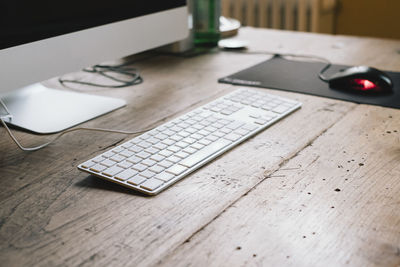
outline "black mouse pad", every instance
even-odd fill
[[[237,85],[260,87],[290,91],[319,96],[349,101],[358,103],[378,105],[387,107],[400,108],[400,73],[396,72],[386,72],[392,80],[394,85],[393,94],[387,95],[363,95],[330,89],[328,83],[319,80],[318,74],[325,64],[320,62],[310,62],[294,60],[289,60],[279,56],[275,57],[249,68],[226,77],[219,79],[219,82]],[[350,66],[338,65],[333,65],[323,74],[327,77],[340,70]]]

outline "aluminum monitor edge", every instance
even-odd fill
[[[187,6],[180,7],[155,13],[88,29],[34,42],[0,50],[0,93],[10,91],[34,83],[38,82],[92,65],[106,61],[116,59],[164,45],[175,41],[184,39],[188,34],[188,15]]]

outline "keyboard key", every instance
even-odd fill
[[[127,142],[121,145],[121,146],[126,149],[134,145],[130,142]]]
[[[251,124],[247,124],[242,127],[242,128],[247,130],[252,131],[256,130],[256,129],[259,127]]]
[[[226,126],[226,128],[233,130],[234,130],[244,125],[245,124],[239,121],[235,121],[231,123]]]
[[[198,140],[202,138],[203,138],[203,136],[199,134],[195,133],[196,134],[192,134],[190,137],[194,139]]]
[[[191,134],[190,133],[185,131],[182,131],[176,134],[184,138],[190,136]]]
[[[206,126],[204,126],[200,124],[196,124],[191,127],[195,128],[196,130],[200,130],[204,128]]]
[[[131,143],[135,145],[141,142],[142,140],[139,138],[137,137],[129,141]]]
[[[171,156],[166,159],[166,160],[170,161],[174,163],[176,163],[180,161],[182,159],[174,155]]]
[[[153,137],[160,139],[161,140],[163,140],[168,138],[168,135],[162,133],[158,133],[158,134]]]
[[[151,156],[151,154],[144,151],[141,152],[137,154],[136,155],[136,156],[141,158],[144,159],[145,159]]]
[[[146,171],[140,172],[140,175],[146,178],[150,178],[154,176],[156,173],[149,170],[144,170]]]
[[[170,136],[170,139],[176,142],[177,142],[183,139],[185,137],[179,136],[177,133],[176,135]]]
[[[241,136],[237,134],[233,133],[231,133],[227,135],[223,138],[231,141],[235,141],[241,138]]]
[[[174,178],[176,176],[170,173],[164,172],[158,174],[154,177],[165,182],[167,182]]]
[[[160,150],[159,154],[165,157],[169,157],[169,156],[173,155],[174,152],[170,151],[166,149],[161,151]]]
[[[145,148],[145,152],[149,153],[150,154],[155,154],[161,150],[153,147],[151,147],[146,149]]]
[[[198,143],[206,146],[212,143],[212,141],[206,139],[202,139],[201,141],[200,139]]]
[[[119,180],[124,181],[129,179],[133,177],[133,176],[138,174],[138,171],[132,169],[128,169],[126,170],[125,170],[117,174],[116,174],[114,178]]]
[[[138,144],[136,145],[143,148],[147,148],[151,146],[152,144],[148,142],[144,141],[143,141]]]
[[[165,139],[167,140],[163,140],[162,143],[168,146],[172,145],[176,142],[174,140],[170,139]]]
[[[150,191],[152,191],[156,189],[162,185],[163,183],[164,182],[160,180],[153,178],[155,179],[151,179],[146,181],[142,184],[139,186]]]
[[[164,169],[165,171],[165,167],[163,167],[159,165],[154,165],[156,166],[152,166],[152,167],[148,169],[151,171],[157,174],[163,171]]]
[[[184,129],[180,127],[175,125],[176,126],[171,127],[170,130],[175,132],[179,132],[183,130]]]
[[[137,146],[133,146],[129,148],[129,150],[135,153],[138,153],[144,149],[142,148]]]
[[[115,153],[119,153],[125,149],[123,148],[119,146],[120,147],[117,147],[111,150]]]
[[[139,163],[135,165],[131,168],[141,172],[142,171],[146,170],[147,168],[148,167],[140,163]]]
[[[106,158],[102,156],[98,156],[93,159],[91,160],[96,163],[97,163],[101,162],[106,159]]]
[[[124,169],[118,166],[114,166],[112,167],[107,169],[102,172],[104,174],[111,177],[112,176],[113,176],[124,170]]]
[[[197,134],[202,136],[206,136],[210,134],[210,132],[203,129],[199,131],[198,130]]]
[[[268,121],[262,119],[258,119],[253,122],[260,125],[265,125]]]
[[[127,159],[126,160],[134,164],[139,163],[141,160],[142,162],[142,159],[138,157],[134,156],[131,157]]]
[[[262,116],[259,114],[250,114],[249,117],[256,119],[260,118]]]
[[[218,129],[212,126],[208,126],[203,129],[211,133],[216,131]]]
[[[177,146],[171,146],[166,149],[175,153],[181,150],[181,148]]]
[[[162,133],[168,136],[170,136],[175,135],[175,132],[170,130],[171,129],[168,129],[162,132]]]
[[[106,169],[107,169],[107,167],[103,165],[99,164],[97,164],[93,166],[89,169],[95,172],[100,172]]]
[[[165,160],[165,157],[161,155],[157,154],[152,156],[149,158],[157,162],[159,162],[163,160],[164,158]]]
[[[183,158],[187,158],[185,157],[189,156],[189,154],[185,152],[181,151],[175,154],[175,156],[176,156],[183,159]]]
[[[212,126],[218,129],[222,128],[223,126],[224,128],[224,125],[220,123],[216,122],[212,124]]]
[[[161,167],[167,168],[171,167],[173,164],[173,162],[165,160],[162,161],[157,164],[161,166],[163,166]]]
[[[184,171],[188,169],[187,167],[180,165],[175,165],[171,167],[166,170],[166,172],[176,175],[178,175],[184,172]]]
[[[134,155],[135,153],[131,151],[127,150],[125,150],[119,153],[119,155],[126,157],[130,157]]]
[[[140,139],[145,140],[151,137],[152,136],[148,133],[150,132],[145,132],[147,133],[143,133],[143,134],[139,136]]]
[[[149,138],[145,140],[147,141],[147,142],[152,144],[153,145],[157,144],[160,140],[156,138],[152,137]]]
[[[153,147],[157,149],[162,150],[166,148],[168,146],[162,143],[159,143],[153,146]]]
[[[228,133],[232,132],[232,130],[228,128],[225,127],[225,128],[220,129],[220,133],[221,132],[225,134],[229,134]]]
[[[116,162],[120,162],[126,159],[124,158],[126,157],[121,156],[117,154],[113,156],[110,158],[110,159]]]
[[[146,159],[141,162],[142,164],[147,166],[150,167],[156,164],[157,162],[151,159]]]
[[[182,141],[188,143],[188,144],[192,144],[196,142],[197,140],[193,138],[188,137],[188,138],[183,139]]]
[[[184,130],[192,134],[196,133],[198,130],[192,127],[188,128]]]
[[[150,131],[147,133],[151,136],[154,136],[160,133],[160,130],[156,129],[154,129]]]
[[[95,165],[96,163],[91,160],[87,161],[84,163],[80,165],[85,168],[89,168]]]
[[[238,129],[234,131],[234,134],[237,134],[243,136],[249,133],[250,131],[246,129],[240,128],[242,129]]]
[[[220,150],[231,143],[231,142],[227,140],[222,139],[215,142],[201,150],[200,150],[192,155],[181,161],[180,164],[185,166],[188,167],[192,167]]]
[[[288,109],[289,111],[289,108],[285,106],[278,106],[271,111],[278,113],[283,113],[287,111]]]
[[[192,147],[188,147],[183,150],[183,151],[189,154],[192,154],[196,152],[198,150]]]
[[[219,137],[214,135],[208,135],[210,136],[206,136],[205,139],[212,141],[215,141],[219,139]]]
[[[130,168],[130,167],[134,164],[126,160],[124,161],[123,161],[117,164],[118,166],[123,168],[126,169]]]
[[[196,149],[201,149],[205,146],[204,145],[199,143],[196,143],[190,146]]]
[[[230,115],[234,113],[235,112],[225,109],[227,110],[222,110],[220,113],[223,115]]]
[[[147,180],[147,179],[139,175],[137,175],[127,181],[127,183],[135,185],[139,185]]]
[[[273,107],[269,105],[265,105],[261,107],[263,108],[261,109],[263,109],[267,111],[273,110],[272,109]]]
[[[108,158],[113,156],[114,154],[115,156],[115,153],[111,151],[109,151],[101,155],[104,157]]]
[[[226,135],[225,134],[225,133],[218,131],[214,133],[211,135],[219,137],[220,138]]]
[[[108,159],[105,160],[100,163],[101,164],[107,167],[111,167],[116,164],[116,162]]]

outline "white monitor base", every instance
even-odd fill
[[[100,96],[84,94],[80,93],[47,88],[40,84],[34,84],[29,86],[19,89],[3,95],[1,97],[8,109],[12,117],[7,123],[14,126],[36,133],[47,134],[59,132],[124,106],[127,104],[124,100]]]

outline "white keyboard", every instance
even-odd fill
[[[239,89],[225,96],[224,96],[130,140],[106,152],[79,165],[79,169],[107,180],[153,196],[231,148],[301,107],[301,103],[281,97],[272,95],[259,90]]]

